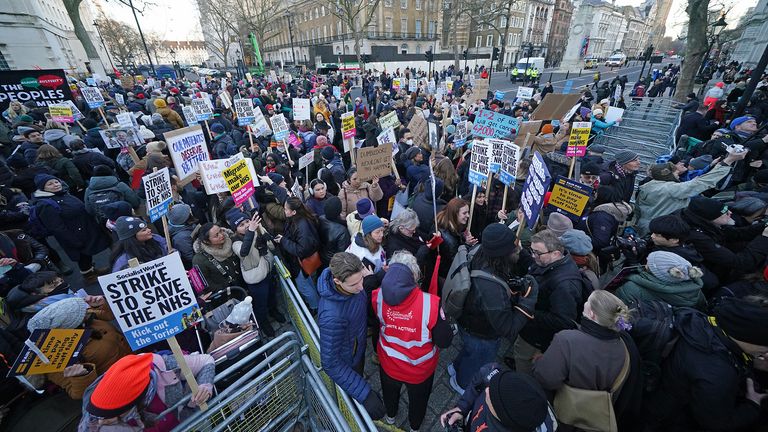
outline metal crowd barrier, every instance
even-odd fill
[[[311,315],[287,270],[280,258],[274,257],[275,265],[286,302],[287,311],[298,333],[306,347],[309,357],[328,393],[335,397],[337,405],[347,423],[348,430],[352,432],[376,432],[377,428],[373,421],[363,407],[356,401],[351,398],[330,379],[322,370],[320,354],[320,333],[316,322]]]
[[[178,425],[173,431],[187,432],[291,431],[299,423],[305,426],[305,430],[346,432],[350,430],[333,397],[321,383],[321,379],[308,357],[301,352],[301,347],[296,333],[288,332],[277,337],[216,376],[217,383],[235,373],[246,372],[209,401],[207,411],[197,411]],[[186,397],[165,412],[171,412],[188,403],[190,396]],[[252,366],[253,361],[258,361],[257,366]]]

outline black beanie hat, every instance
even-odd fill
[[[653,234],[658,234],[668,239],[677,239],[684,241],[687,239],[690,233],[690,226],[678,215],[671,214],[653,218],[649,224],[649,232]]]
[[[691,199],[688,208],[689,211],[709,221],[713,221],[728,211],[728,207],[720,201],[706,197],[696,196]]]
[[[489,398],[497,417],[503,425],[513,431],[528,432],[533,431],[545,421],[549,407],[547,398],[539,384],[530,376],[512,371],[505,371],[493,370],[491,374],[489,385]]]
[[[768,307],[751,302],[743,299],[735,298],[723,298],[715,309],[715,314],[717,325],[723,329],[729,336],[739,341],[762,346],[768,346]]]
[[[114,172],[113,171],[109,166],[105,165],[98,165],[94,168],[93,172],[93,176],[98,176],[96,177],[105,176],[114,176]]]
[[[500,223],[491,223],[482,231],[482,249],[484,254],[490,257],[500,257],[512,254],[516,248],[515,241],[516,238],[515,231]]]
[[[340,199],[336,196],[328,196],[324,204],[324,214],[328,220],[339,220],[342,210],[342,204]]]

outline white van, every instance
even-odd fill
[[[616,53],[618,54],[614,54],[606,61],[605,65],[608,67],[621,67],[625,65],[626,63],[627,58],[625,54],[621,53]]]
[[[544,57],[533,57],[529,58],[520,58],[515,66],[517,70],[520,77],[525,75],[526,67],[536,68],[539,72],[540,76],[544,69],[544,65],[545,61]]]

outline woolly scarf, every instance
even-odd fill
[[[632,211],[632,209],[630,205],[624,202],[620,202],[618,203],[610,203],[602,204],[597,206],[593,209],[593,213],[598,211],[602,211],[608,213],[616,219],[620,223],[626,222],[627,218]]]
[[[221,262],[226,260],[231,257],[233,253],[232,246],[232,240],[229,236],[225,236],[225,241],[221,248],[213,247],[202,242],[199,243],[203,251],[209,254],[214,257],[217,261]]]

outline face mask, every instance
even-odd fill
[[[413,144],[413,139],[408,139],[407,141],[406,139],[406,144],[410,146],[414,145]]]

